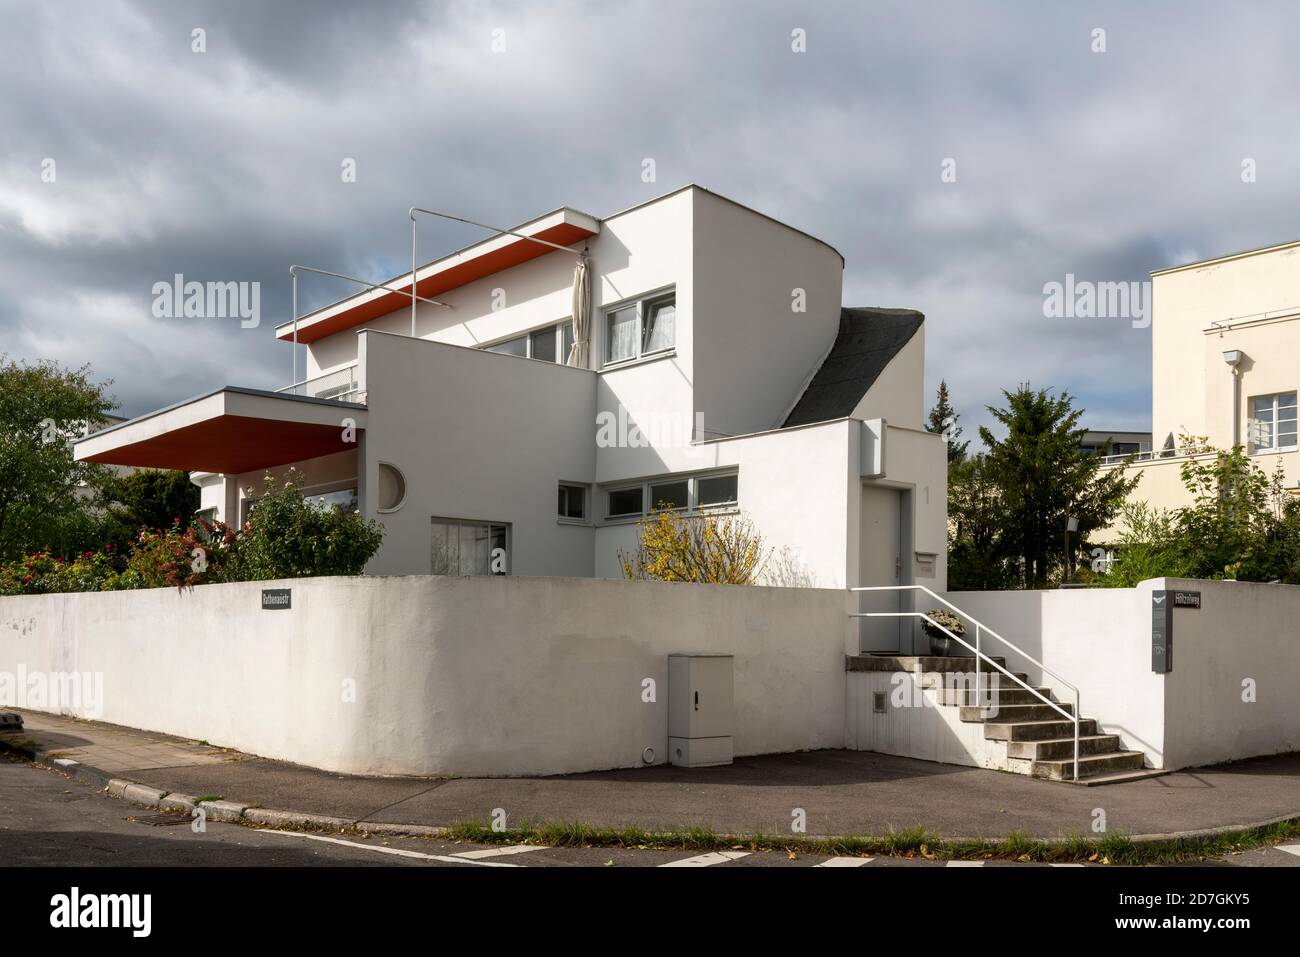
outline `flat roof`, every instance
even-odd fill
[[[1257,255],[1264,254],[1291,248],[1300,247],[1300,240],[1293,240],[1277,244],[1250,249],[1154,270],[1149,274],[1153,276],[1190,269]]]
[[[550,247],[507,233],[500,233],[417,267],[417,295],[429,299],[474,281],[556,251]],[[689,183],[599,219],[570,207],[561,207],[509,229],[513,232],[567,247],[598,234],[602,224],[693,188],[827,247],[845,263],[843,254],[829,243],[775,218],[697,184]],[[406,271],[377,284],[389,289],[368,289],[327,305],[297,319],[297,342],[306,344],[410,306],[411,271]],[[291,320],[275,326],[276,339],[293,342],[295,322]]]
[[[359,433],[365,429],[367,409],[360,404],[234,387],[226,387],[105,429],[76,442],[73,449],[76,460],[123,466],[175,469],[196,472],[238,474],[357,449],[356,442],[347,440],[343,419],[350,419]]]

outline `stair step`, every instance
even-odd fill
[[[1060,760],[1072,762],[1074,751],[1074,738],[1068,737],[1026,741],[1008,741],[1008,757],[1039,761]],[[1115,752],[1120,751],[1120,740],[1118,735],[1109,734],[1081,735],[1079,741],[1080,757]]]
[[[1070,736],[1072,741],[1075,723],[1056,716],[1056,720],[1023,721],[1019,722],[1005,720],[1000,717],[984,723],[985,738],[993,740],[1005,740],[1010,742],[1047,740]],[[1079,735],[1093,735],[1097,733],[1096,719],[1084,718],[1079,721]]]
[[[995,721],[999,723],[1018,723],[1034,721],[1065,720],[1061,712],[1073,715],[1073,703],[1060,703],[1055,707],[1041,703],[1034,704],[999,704],[988,709],[976,706],[960,706],[960,720],[967,722]]]
[[[1124,771],[1112,773],[1092,775],[1080,778],[1077,784],[1088,787],[1092,787],[1123,783],[1147,779],[1161,776],[1171,773],[1167,770],[1161,769],[1142,768],[1144,769]],[[1070,780],[1066,783],[1075,783]]]
[[[1079,778],[1117,772],[1143,769],[1145,756],[1142,751],[1117,751],[1109,753],[1080,757]],[[1034,761],[1030,774],[1034,777],[1058,781],[1069,781],[1073,775],[1073,760],[1058,760]]]
[[[996,688],[983,687],[977,692],[973,686],[960,688],[944,686],[938,698],[940,704],[974,706],[996,701],[999,705],[1026,704],[1042,704],[1042,699],[1033,692],[1007,681],[1001,681]],[[1052,700],[1051,689],[1041,687],[1034,690]]]

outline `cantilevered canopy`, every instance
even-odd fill
[[[365,405],[232,387],[154,412],[88,436],[75,444],[75,459],[97,463],[235,474],[278,466],[357,448],[357,440],[367,424]]]
[[[599,220],[572,209],[563,208],[513,229],[519,235],[501,234],[419,268],[416,295],[431,298],[477,280],[555,251],[546,245],[531,241],[529,237],[564,246],[571,245],[596,234],[600,227]],[[297,323],[297,342],[308,343],[346,329],[358,327],[376,318],[410,306],[411,276],[409,272],[383,284],[391,289],[369,290],[340,301],[299,319]],[[276,337],[283,341],[294,341],[294,322],[276,326]]]

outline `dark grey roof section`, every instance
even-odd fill
[[[835,343],[781,427],[789,427],[848,417],[888,364],[909,341],[924,322],[924,315],[916,310],[866,307],[844,307],[841,311],[839,331]]]

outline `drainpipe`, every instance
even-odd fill
[[[1233,379],[1232,412],[1232,447],[1235,448],[1241,444],[1241,432],[1240,425],[1241,417],[1240,400],[1241,378],[1239,365],[1243,356],[1240,350],[1224,350],[1223,355],[1224,361],[1230,366]]]

